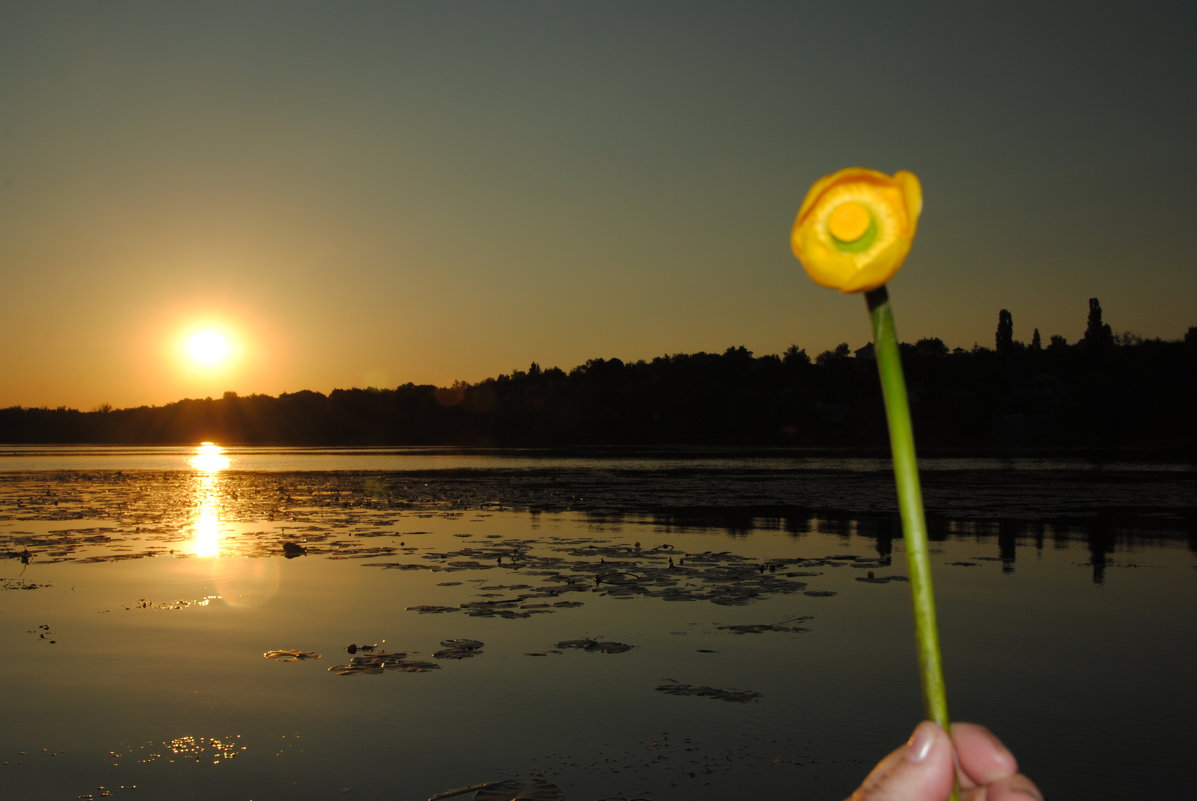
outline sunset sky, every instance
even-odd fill
[[[1178,340],[1197,320],[1197,198],[1196,5],[1183,2],[681,2],[676,0],[363,2],[0,2],[0,406],[127,407],[209,396],[477,380],[537,364],[568,369],[592,358],[640,359],[742,346],[761,356],[797,344],[813,355],[845,341],[858,348],[870,337],[863,299],[816,288],[789,253],[789,229],[809,184],[846,165],[914,171],[923,182],[925,208],[913,253],[889,287],[902,340],[939,336],[951,347],[992,346],[999,309],[1012,311],[1017,339],[1082,336],[1090,297],[1097,296],[1114,331]],[[186,350],[184,340],[202,324],[223,329],[228,340]]]

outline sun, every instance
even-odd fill
[[[182,353],[188,364],[198,368],[213,369],[228,366],[235,356],[236,349],[234,336],[227,328],[211,325],[206,325],[193,329],[184,335],[182,342]]]

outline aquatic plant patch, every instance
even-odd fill
[[[668,683],[655,687],[656,691],[672,695],[696,696],[737,703],[748,703],[763,697],[762,693],[750,690],[740,690],[701,686],[679,683]]]

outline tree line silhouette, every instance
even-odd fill
[[[326,395],[315,391],[183,400],[160,407],[87,410],[12,407],[0,410],[0,441],[11,443],[180,444],[209,440],[224,444],[516,446],[689,445],[884,447],[888,439],[871,343],[854,352],[844,343],[813,358],[795,345],[781,355],[756,356],[741,346],[721,353],[677,354],[628,363],[617,359],[593,359],[568,371],[536,365],[476,383],[440,387],[408,383],[393,389],[336,389]],[[1010,311],[999,312],[994,348],[949,349],[938,337],[900,345],[919,445],[932,448],[1145,448],[1192,452],[1197,443],[1197,327],[1190,328],[1182,341],[1145,340],[1129,333],[1117,335],[1102,320],[1100,302],[1092,298],[1085,335],[1073,345],[1054,335],[1045,346],[1036,328],[1029,344],[1016,341]]]

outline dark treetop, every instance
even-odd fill
[[[208,440],[229,444],[536,446],[634,445],[710,445],[884,447],[886,440],[878,379],[870,345],[853,352],[844,344],[813,359],[795,346],[782,355],[756,356],[739,346],[718,354],[677,354],[628,364],[618,359],[594,359],[567,372],[532,364],[527,370],[448,388],[410,384],[391,389],[359,389],[244,396],[184,400],[164,406],[88,411],[13,407],[0,410],[0,441],[18,443],[180,444]],[[1013,340],[1008,311],[1000,315],[996,349],[949,350],[938,338],[901,347],[920,446],[935,448],[1040,447],[1135,447],[1191,452],[1197,444],[1197,327],[1181,341],[1139,340],[1132,335],[1114,336],[1100,323],[1099,305],[1082,341],[1070,346],[1058,335],[1044,348],[1036,336],[1028,346]]]

